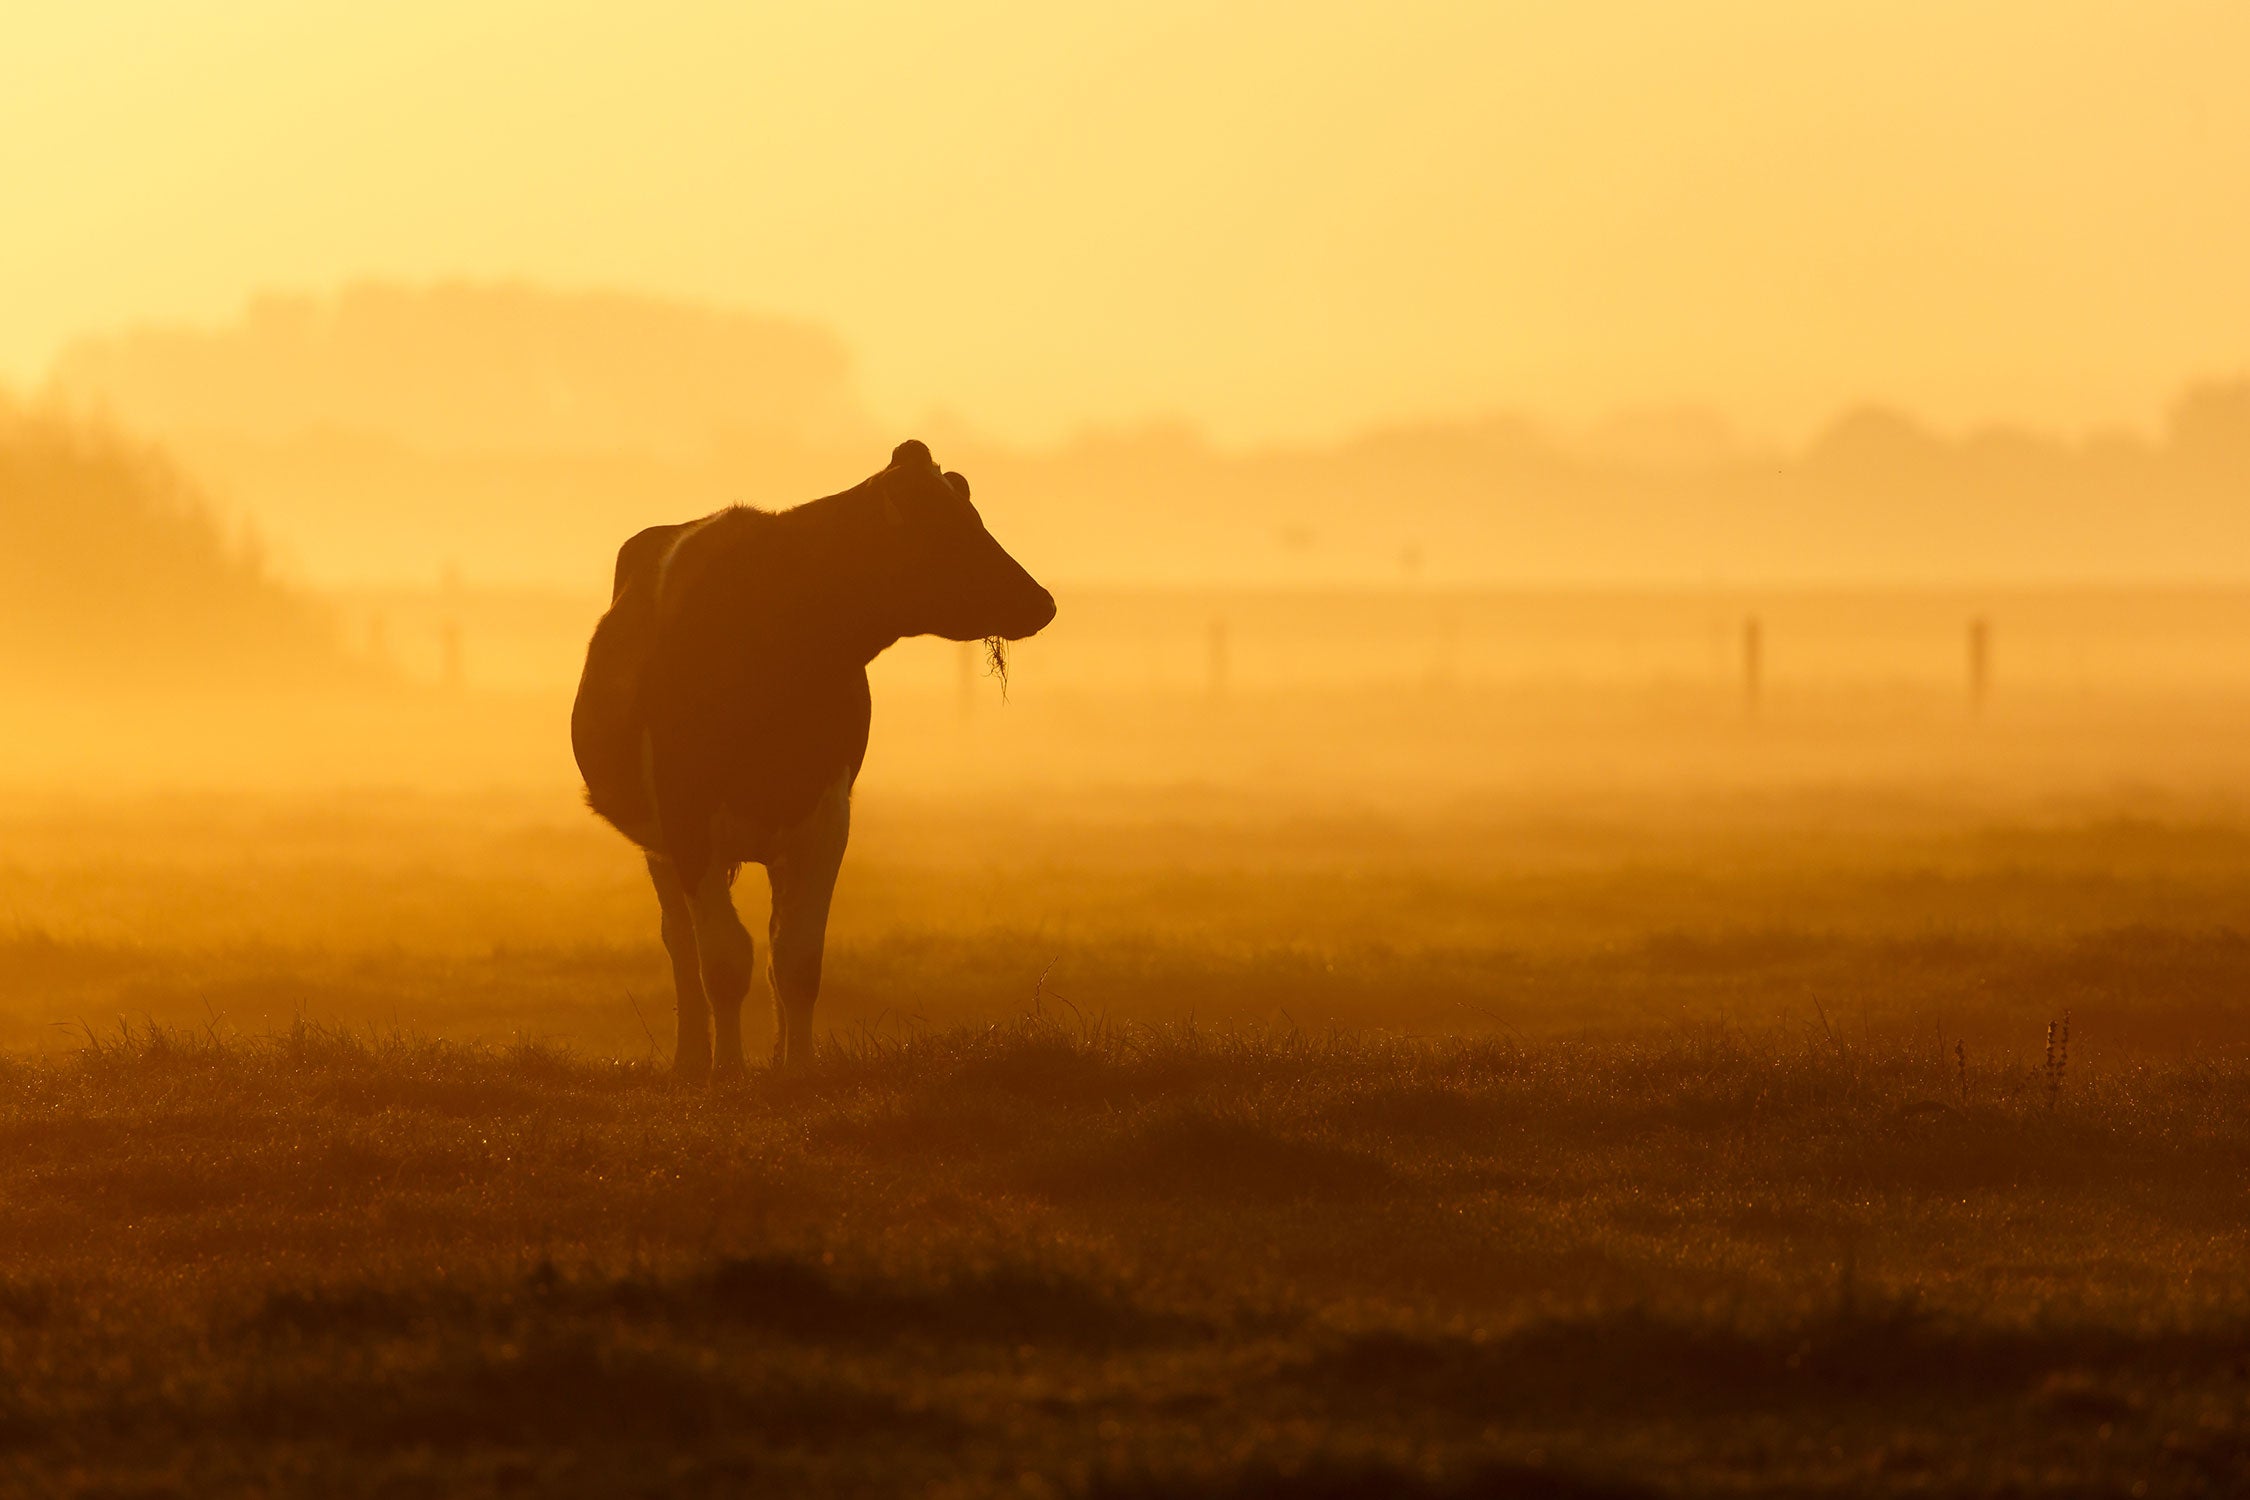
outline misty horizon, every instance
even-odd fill
[[[498,584],[593,587],[612,534],[741,502],[779,508],[846,486],[901,436],[921,435],[974,477],[980,498],[1070,583],[1301,586],[2041,583],[2215,582],[2250,577],[2250,517],[2235,500],[2250,474],[2250,380],[2193,381],[2175,394],[2157,431],[2055,435],[2000,422],[1949,434],[1880,401],[1842,409],[1800,445],[1758,445],[1710,409],[1628,412],[1574,431],[1513,412],[1378,425],[1317,442],[1228,448],[1188,420],[1086,429],[1057,444],[1018,445],[944,418],[902,432],[869,411],[844,337],[807,321],[614,291],[561,293],[518,282],[354,283],[329,296],[262,296],[219,328],[152,327],[76,340],[59,355],[37,402],[87,414],[168,449],[230,523],[254,526],[290,573],[322,586],[401,585],[451,572]]]

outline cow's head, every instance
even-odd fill
[[[968,481],[957,473],[940,472],[923,442],[909,441],[895,449],[890,466],[870,482],[880,501],[882,535],[904,634],[931,634],[963,642],[988,637],[1019,639],[1036,633],[1056,616],[1054,598],[992,537],[971,501]]]

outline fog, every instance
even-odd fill
[[[2250,545],[2238,496],[2250,481],[2250,383],[2182,377],[2154,429],[2075,434],[1984,422],[1949,432],[1876,401],[1837,410],[1801,443],[1752,442],[1707,408],[1681,407],[1562,427],[1521,411],[1375,427],[1310,442],[1226,448],[1188,421],[1086,431],[1058,443],[1024,445],[948,417],[916,430],[975,483],[978,503],[1013,546],[1066,585],[1442,588],[2208,584],[2241,582]],[[598,592],[617,540],[652,521],[696,516],[731,502],[781,507],[855,483],[897,442],[862,397],[855,349],[824,326],[639,295],[559,293],[523,283],[365,283],[320,296],[263,296],[223,323],[89,336],[65,347],[38,393],[41,404],[162,443],[229,525],[252,527],[292,577],[322,586],[428,586],[449,575],[475,583]]]
[[[1962,5],[1325,3],[651,5],[81,1],[0,18],[0,1488],[40,1494],[1322,1497],[2250,1493],[2250,242],[2250,11],[2199,0]]]

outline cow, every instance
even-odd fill
[[[768,969],[776,1002],[775,1066],[808,1061],[831,896],[848,838],[852,789],[866,751],[872,708],[866,666],[901,637],[930,634],[960,641],[1027,638],[1055,618],[1055,599],[987,531],[961,474],[941,471],[921,441],[904,442],[883,470],[848,490],[777,512],[735,506],[694,521],[641,530],[617,554],[611,603],[591,637],[570,728],[590,807],[642,850],[658,900],[677,996],[676,1074],[690,1081],[743,1075],[740,1009],[753,977],[754,943],[733,907],[731,883],[742,864],[763,864],[772,890]]]

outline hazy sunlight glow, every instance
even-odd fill
[[[1512,407],[1575,421],[1646,403],[1710,402],[1752,430],[1794,439],[1848,401],[1880,395],[1946,424],[2009,417],[2057,427],[2148,422],[2183,379],[2239,369],[2250,346],[2250,10],[2210,1],[1941,5],[1335,3],[1057,7],[1025,3],[600,6],[90,1],[12,10],[0,27],[0,372],[28,384],[69,337],[148,319],[222,320],[258,290],[460,275],[634,288],[805,317],[835,328],[857,354],[874,409],[904,421],[943,407],[1008,440],[1052,439],[1087,422],[1183,415],[1233,442],[1321,437],[1384,419]]]

